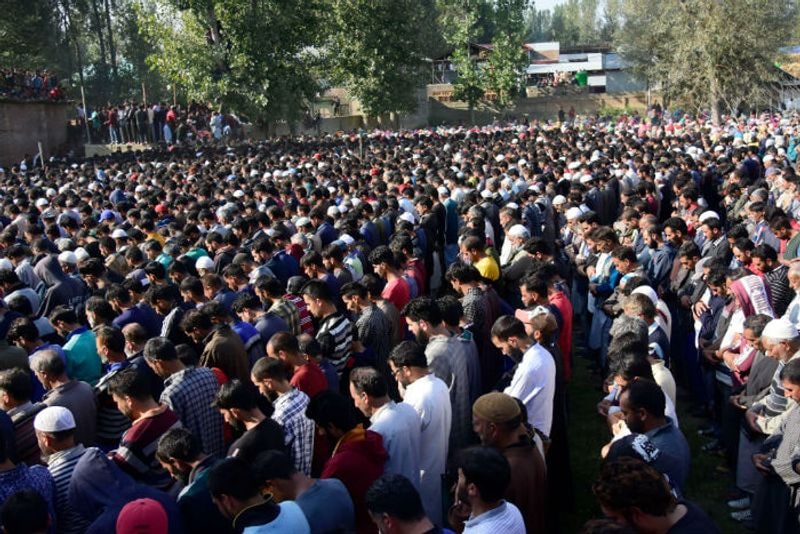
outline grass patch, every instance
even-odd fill
[[[594,408],[602,396],[599,386],[599,379],[590,373],[587,360],[576,357],[571,381],[568,387],[569,419],[568,428],[575,495],[574,512],[561,519],[562,530],[566,533],[577,533],[588,519],[603,517],[591,492],[591,485],[600,470],[600,448],[611,438],[606,425]],[[705,422],[688,414],[686,403],[679,401],[677,406],[681,428],[688,440],[692,451],[692,463],[685,496],[708,513],[722,533],[745,534],[748,530],[728,517],[730,511],[726,505],[733,480],[733,474],[719,472],[716,467],[724,464],[723,458],[701,451],[701,447],[707,440],[696,433]]]

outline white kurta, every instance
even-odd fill
[[[404,402],[412,406],[421,419],[420,472],[420,492],[427,515],[436,525],[442,525],[441,500],[441,476],[445,471],[452,414],[448,388],[443,381],[431,374],[415,381],[406,388]]]
[[[535,342],[525,353],[512,378],[511,384],[505,389],[505,393],[522,401],[526,408],[529,424],[549,437],[551,429],[553,416],[553,406],[555,390],[556,370],[555,363],[551,354],[543,347]]]
[[[390,401],[372,415],[370,430],[376,432],[382,436],[384,446],[389,456],[385,465],[385,472],[400,474],[406,477],[418,488],[420,480],[420,467],[421,419],[413,407],[408,404]]]

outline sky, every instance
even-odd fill
[[[540,10],[551,9],[555,6],[563,3],[565,0],[534,0],[534,4],[536,9]]]

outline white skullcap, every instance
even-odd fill
[[[485,190],[481,191],[481,197],[485,199],[491,198],[493,196],[492,192],[487,189],[483,189]]]
[[[339,210],[338,207],[334,206],[330,206],[327,210],[327,215],[330,217],[334,217],[334,218],[339,214]]]
[[[77,247],[74,252],[78,262],[81,262],[86,260],[90,258],[90,254],[82,247]]]
[[[201,256],[203,257],[198,258],[195,264],[195,268],[198,270],[203,269],[210,270],[214,268],[214,262],[210,257],[206,256]]]
[[[581,163],[576,161],[568,164],[568,169],[573,170],[574,170],[580,167]]]
[[[298,227],[308,226],[311,225],[311,220],[307,217],[300,217],[295,221],[295,225]]]
[[[47,199],[43,198],[39,198],[35,201],[35,205],[38,207],[46,206],[49,205],[49,201]]]
[[[566,203],[567,199],[562,195],[556,195],[553,199],[552,203],[554,204],[552,205],[561,205]]]
[[[339,239],[341,241],[346,245],[351,245],[356,242],[355,241],[353,237],[352,237],[348,234],[342,234]]]
[[[580,208],[576,207],[571,207],[573,208],[569,208],[566,212],[566,216],[567,220],[571,220],[576,219],[581,216],[583,212]]]
[[[519,205],[517,203],[513,202],[509,202],[504,206],[513,209],[518,209],[519,207]]]
[[[123,239],[128,237],[127,233],[124,229],[119,228],[117,229],[116,229],[111,233],[110,237],[114,239]]]
[[[409,212],[403,212],[399,217],[399,219],[406,221],[412,224],[415,224],[416,220],[413,214]]]
[[[529,237],[529,233],[527,228],[523,225],[519,224],[515,224],[507,232],[509,237]]]
[[[440,196],[449,196],[449,191],[446,187],[442,186],[440,186],[437,190]]]
[[[51,406],[44,409],[37,414],[34,420],[34,429],[41,432],[52,433],[76,429],[76,424],[73,415],[68,408],[60,406]]]
[[[580,183],[585,184],[590,182],[594,180],[593,179],[592,175],[587,175],[585,174],[580,177]]]
[[[707,220],[711,219],[715,219],[719,220],[720,219],[719,214],[713,211],[705,211],[699,216],[699,220],[701,223]]]
[[[654,305],[657,305],[659,299],[655,291],[652,287],[648,286],[640,286],[633,290],[631,294],[641,294],[645,295],[652,301]]]
[[[773,319],[765,326],[761,336],[767,338],[774,340],[790,340],[798,337],[798,331],[796,326],[788,320],[782,318],[780,319]]]
[[[77,265],[78,261],[77,257],[75,253],[71,251],[65,251],[58,254],[58,259],[59,263],[74,265]]]
[[[10,271],[14,270],[14,267],[10,260],[3,258],[4,259],[0,259],[0,271]]]

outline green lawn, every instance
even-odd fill
[[[603,517],[591,493],[591,485],[600,468],[600,450],[610,437],[605,423],[596,412],[595,407],[602,395],[598,378],[589,372],[587,360],[576,357],[572,380],[569,385],[569,442],[575,489],[575,512],[564,518],[562,524],[564,533],[576,533],[587,519]],[[681,427],[689,442],[692,450],[692,464],[686,497],[701,506],[714,520],[722,533],[745,534],[747,530],[729,518],[729,509],[725,504],[733,475],[718,472],[716,467],[724,463],[721,457],[702,452],[700,448],[707,440],[697,435],[697,430],[704,422],[689,415],[686,411],[687,406],[679,400],[678,410]]]

